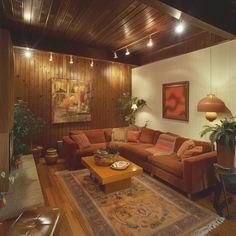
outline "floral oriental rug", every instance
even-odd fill
[[[89,173],[87,169],[75,171],[64,171],[56,173],[64,190],[75,204],[86,228],[90,235],[105,236],[121,235],[124,236],[152,236],[197,235],[204,235],[212,229],[222,223],[224,219],[219,217],[211,211],[205,209],[151,177],[145,174],[140,175],[132,178],[131,188],[117,192],[106,194],[102,191],[98,183],[89,177]]]

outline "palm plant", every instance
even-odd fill
[[[235,146],[236,142],[236,123],[234,119],[234,117],[232,117],[228,119],[226,118],[222,120],[220,120],[220,124],[215,124],[215,126],[207,126],[209,125],[203,126],[206,128],[201,132],[201,136],[202,138],[205,134],[210,133],[209,138],[213,145],[215,142],[219,142],[223,143],[228,146]]]
[[[210,133],[209,138],[212,144],[216,143],[217,145],[217,162],[222,165],[227,167],[234,168],[235,144],[236,146],[236,123],[233,116],[231,118],[220,120],[220,124],[216,124],[213,126],[204,126],[205,129],[201,132],[201,136],[202,138],[205,134]]]

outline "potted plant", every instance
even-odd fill
[[[118,99],[118,109],[122,111],[124,120],[130,124],[134,124],[135,122],[135,117],[137,112],[145,105],[146,105],[146,101],[137,97],[135,97],[131,96],[128,92],[124,92]]]
[[[1,208],[5,207],[6,203],[6,199],[5,197],[7,193],[4,188],[4,186],[1,186],[0,193],[0,208]],[[6,174],[5,172],[0,170],[0,181],[2,181],[6,178]],[[15,180],[15,176],[9,176],[8,179],[9,183],[12,184],[13,184]],[[6,185],[8,185],[7,183]]]
[[[39,117],[35,116],[29,108],[28,109],[27,103],[22,100],[19,100],[15,103],[14,108],[14,114],[13,135],[13,149],[14,161],[15,161],[24,153],[29,153],[29,152],[32,148],[32,140],[33,136],[34,136],[39,133],[39,132],[44,125],[46,123]],[[24,143],[29,139],[28,143]]]
[[[234,168],[235,145],[236,143],[236,123],[233,116],[230,118],[225,118],[222,120],[220,120],[220,124],[216,124],[213,126],[203,126],[206,128],[201,132],[201,136],[202,138],[205,134],[210,133],[209,138],[213,145],[216,141],[217,147],[217,161],[219,164],[230,168]]]

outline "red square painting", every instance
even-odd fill
[[[189,108],[188,110],[189,104],[189,81],[184,81],[182,82],[177,82],[173,83],[163,84],[163,111],[162,109],[163,114],[163,118],[179,120],[188,121],[189,117]]]

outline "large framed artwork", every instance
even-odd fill
[[[163,107],[162,111],[163,115],[163,118],[179,120],[186,121],[188,121],[189,117],[189,81],[185,81],[181,82],[177,82],[173,83],[163,84],[163,89],[162,93],[163,97]]]
[[[55,124],[59,123],[78,122],[91,121],[91,115],[90,111],[91,107],[91,82],[77,80],[67,79],[61,79],[53,78],[52,81],[52,123]]]

